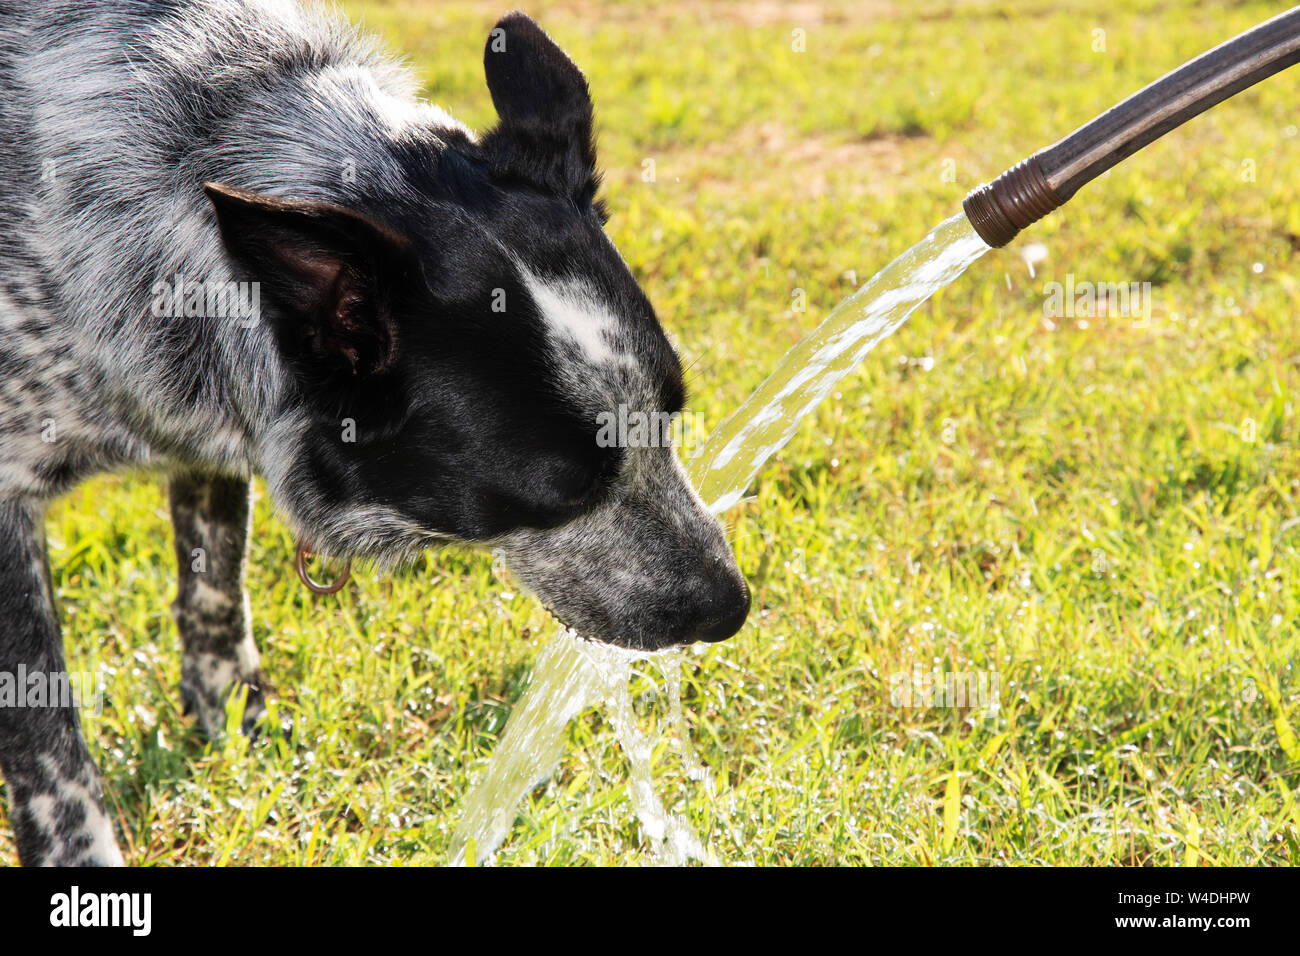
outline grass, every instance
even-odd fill
[[[1300,862],[1300,768],[1298,428],[1300,163],[1293,76],[1283,75],[1241,95],[1129,160],[927,304],[816,412],[726,519],[756,599],[750,623],[732,642],[690,656],[683,689],[696,750],[713,771],[713,788],[690,785],[661,752],[663,792],[726,860],[773,864],[1283,864]],[[715,424],[855,285],[956,210],[964,193],[1182,61],[1278,11],[1275,4],[973,2],[639,5],[573,0],[528,8],[586,68],[596,100],[613,237],[679,343],[690,372],[691,408]],[[71,668],[106,674],[105,712],[86,721],[128,857],[137,864],[435,864],[445,861],[459,802],[494,746],[550,625],[542,609],[495,578],[488,557],[444,551],[396,579],[363,573],[336,599],[314,599],[293,579],[291,538],[259,497],[250,581],[257,639],[293,736],[208,745],[178,710],[179,653],[169,610],[174,574],[163,486],[136,475],[95,480],[58,504],[48,522]],[[638,858],[641,836],[626,793],[624,762],[605,717],[594,711],[575,723],[559,774],[526,801],[500,862],[617,864]],[[410,57],[431,97],[476,127],[493,120],[478,57],[498,4],[346,2],[345,7]],[[894,706],[891,680],[916,670],[992,673],[1001,692],[999,710]],[[1150,281],[1155,304],[1148,321],[1103,314],[1045,317],[1045,284]],[[651,683],[637,683],[638,714],[648,728],[663,720]],[[1021,253],[1032,242],[1048,250],[1032,276]],[[0,859],[15,855],[0,819]]]

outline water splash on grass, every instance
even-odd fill
[[[945,221],[873,277],[785,355],[775,371],[710,436],[688,466],[688,475],[715,514],[737,504],[765,462],[793,437],[801,420],[814,410],[838,383],[936,291],[954,281],[989,248],[960,214]],[[602,700],[608,705],[611,724],[630,765],[630,797],[655,861],[677,866],[691,860],[717,862],[683,817],[666,809],[654,788],[651,761],[653,745],[637,728],[629,687],[634,665],[648,656],[588,642],[563,631],[540,652],[529,686],[520,699],[484,774],[465,799],[462,819],[452,839],[452,863],[462,863],[471,845],[477,862],[489,859],[507,835],[523,795],[548,777],[561,758],[565,729],[570,720]],[[680,700],[680,650],[658,655],[681,757],[689,777],[707,780],[707,772],[693,756]]]

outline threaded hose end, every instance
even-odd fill
[[[1047,182],[1036,156],[1030,156],[1006,171],[994,180],[971,191],[963,201],[963,208],[974,229],[988,245],[995,248],[1004,246],[1022,230],[1064,204]]]

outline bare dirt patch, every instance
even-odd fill
[[[900,180],[924,168],[939,176],[934,139],[896,135],[851,139],[820,133],[803,133],[773,121],[747,126],[717,142],[695,147],[671,147],[652,152],[660,182],[675,182],[721,190],[760,192],[772,187],[792,199],[813,199],[825,196],[883,196],[898,189]],[[632,181],[641,175],[640,167],[606,173],[611,181]]]

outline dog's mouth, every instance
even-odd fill
[[[646,586],[641,594],[628,594],[626,588],[614,588],[613,603],[603,602],[598,594],[574,581],[584,580],[570,573],[552,580],[532,581],[520,570],[503,560],[499,579],[508,587],[537,599],[549,617],[574,637],[638,654],[664,651],[700,642],[714,643],[732,636],[741,627],[750,607],[750,593],[739,573],[721,575],[710,589],[669,591]]]
[[[666,641],[659,644],[626,636],[623,629],[618,628],[612,621],[601,624],[580,624],[550,603],[538,599],[547,615],[564,629],[570,637],[596,644],[618,648],[625,651],[637,653],[652,653],[686,646],[690,641]]]
[[[567,631],[570,636],[590,640],[586,635],[582,634],[578,629],[571,621],[567,619],[552,606],[543,602],[542,606],[550,618]]]
[[[499,582],[507,588],[530,596],[540,604],[547,615],[572,637],[593,643],[618,647],[630,650],[639,649],[631,642],[622,640],[618,637],[619,629],[608,619],[598,622],[578,620],[577,616],[563,610],[553,601],[546,598],[525,580],[521,574],[512,567],[500,551],[494,551],[493,572]]]
[[[493,542],[493,552],[510,581],[532,595],[561,626],[588,640],[638,653],[649,653],[699,642],[723,641],[740,629],[750,607],[750,594],[716,520],[704,510],[676,469],[670,471],[618,505],[602,505],[569,524],[547,532],[523,530]]]
[[[620,641],[591,633],[592,629],[575,624],[573,620],[565,615],[548,602],[541,602],[549,617],[563,627],[570,637],[594,643],[618,647],[629,650],[634,649],[631,645]]]
[[[652,654],[687,647],[698,638],[665,634],[661,637],[639,631],[634,625],[620,626],[611,620],[593,624],[580,624],[547,602],[541,602],[549,617],[565,629],[569,636],[595,644],[612,647],[634,654]]]

